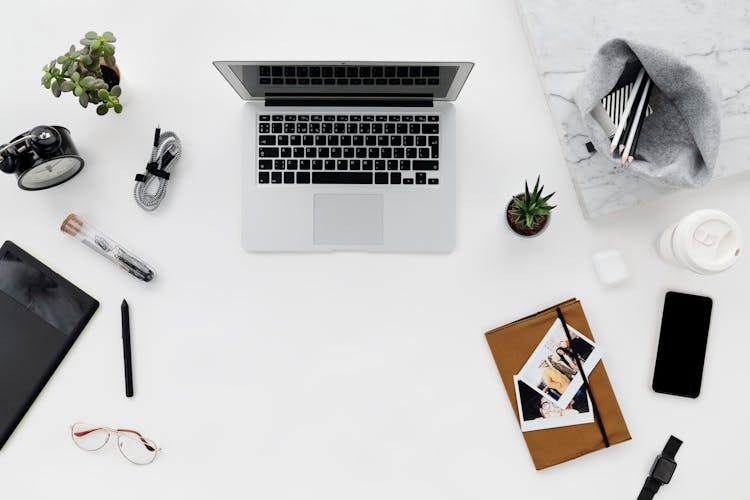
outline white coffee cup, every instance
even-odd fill
[[[658,252],[663,259],[677,266],[686,268],[700,274],[713,274],[722,272],[731,267],[738,259],[742,249],[743,241],[742,232],[737,223],[730,216],[718,210],[706,209],[692,212],[676,223],[665,229],[658,240],[657,246]]]

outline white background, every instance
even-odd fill
[[[0,495],[4,498],[62,498],[453,499],[635,498],[654,459],[671,433],[685,440],[675,478],[658,499],[747,499],[747,388],[747,258],[725,274],[705,278],[664,264],[654,252],[654,239],[663,228],[692,210],[711,207],[726,210],[750,233],[746,175],[591,222],[582,220],[514,3],[509,0],[466,2],[409,1],[229,2],[215,0],[196,7],[185,2],[7,2],[0,44],[5,49],[0,87],[0,137],[9,138],[40,123],[69,126],[87,165],[70,183],[38,193],[20,192],[11,176],[0,177],[0,238],[13,240],[101,301],[102,306],[0,454]],[[250,255],[240,246],[241,102],[211,64],[213,59],[470,60],[476,64],[457,105],[458,211],[457,250],[451,255]],[[582,300],[634,440],[539,473],[534,470],[483,334],[487,330],[573,296]],[[702,395],[696,400],[658,395],[649,389],[664,293],[671,289],[709,295],[715,300]],[[123,115],[99,117],[67,94],[57,101],[39,85],[41,67],[89,30],[114,31],[127,101]],[[134,174],[144,168],[155,124],[179,132],[185,149],[163,206],[153,215],[141,211],[131,198]],[[60,222],[71,211],[89,219],[159,268],[157,281],[142,285],[58,230]],[[138,429],[161,445],[165,452],[151,467],[130,466],[113,447],[86,454],[72,444],[67,427],[76,420]],[[503,209],[509,197],[540,172],[557,205],[549,230],[538,239],[522,240],[504,228]],[[594,251],[611,247],[621,250],[632,275],[622,287],[607,291],[598,284],[589,258]],[[131,303],[136,398],[124,398],[119,308],[123,296]]]

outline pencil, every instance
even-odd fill
[[[641,68],[633,85],[626,104],[625,109],[620,118],[617,129],[612,141],[609,152],[614,153],[620,142],[620,138],[625,128],[634,102],[635,102],[638,91],[640,89],[641,83],[645,74],[645,69]]]
[[[633,143],[637,130],[640,128],[645,117],[647,105],[653,85],[651,79],[647,78],[644,86],[644,90],[640,99],[634,118],[634,123],[630,131],[627,142],[623,151],[621,163],[625,164],[627,160],[631,155]]]
[[[649,89],[649,93],[646,99],[644,114],[644,118],[640,121],[639,125],[636,130],[635,136],[633,142],[627,161],[627,163],[631,163],[635,158],[636,153],[639,139],[643,125],[645,121],[648,109],[651,93],[654,87],[653,81]]]
[[[132,366],[130,332],[129,309],[128,304],[124,298],[121,305],[122,335],[125,377],[126,397],[132,397],[134,393],[133,388]]]

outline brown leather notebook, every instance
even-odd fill
[[[487,332],[486,337],[510,401],[520,425],[520,417],[516,402],[513,376],[518,373],[549,329],[558,318],[555,308],[560,307],[567,323],[593,341],[593,337],[580,302],[575,298],[522,319]],[[536,469],[540,470],[581,456],[606,447],[597,422],[585,424],[526,432],[523,435]],[[588,377],[589,385],[596,401],[604,428],[611,446],[631,439],[628,429],[602,361],[597,364]]]

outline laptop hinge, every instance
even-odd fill
[[[345,98],[268,98],[264,101],[266,106],[293,106],[297,107],[310,106],[343,107],[433,107],[433,101],[430,99],[367,99]]]

